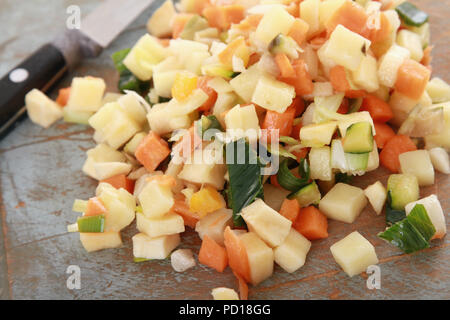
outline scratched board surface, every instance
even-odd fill
[[[91,129],[81,126],[58,123],[46,131],[26,119],[0,143],[0,204],[2,235],[0,239],[0,299],[210,299],[210,289],[220,286],[237,287],[235,279],[228,268],[222,275],[200,264],[184,273],[173,272],[169,261],[152,262],[137,264],[132,262],[131,237],[137,232],[134,223],[123,232],[124,246],[119,249],[107,250],[90,254],[85,252],[78,239],[78,234],[66,233],[66,225],[74,222],[78,215],[70,210],[74,198],[85,199],[93,195],[96,185],[93,180],[83,175],[80,170],[85,158],[85,151],[94,146]],[[419,253],[406,255],[376,237],[377,233],[385,228],[384,215],[377,216],[368,206],[353,225],[333,221],[329,223],[329,239],[314,242],[304,267],[290,275],[276,266],[273,276],[256,287],[250,287],[250,299],[450,299],[450,258],[449,237],[433,242],[432,247]],[[0,77],[65,26],[65,9],[73,1],[25,1],[1,0],[0,8]],[[349,278],[334,261],[329,249],[330,245],[356,229],[376,247],[381,269],[381,290],[367,290],[365,274]],[[111,92],[115,90],[117,77],[109,57],[116,50],[131,46],[145,31],[145,22],[161,1],[157,2],[145,12],[106,50],[98,58],[86,61],[59,85],[67,86],[74,75],[104,76]],[[415,1],[430,14],[434,58],[433,63],[435,74],[450,82],[449,35],[450,0],[440,1]],[[421,197],[435,192],[440,199],[449,224],[448,214],[450,207],[450,177],[437,173],[435,186],[421,189]],[[69,290],[66,285],[67,277],[66,270],[69,265],[78,265],[81,271],[81,290]],[[356,185],[364,187],[379,179],[385,184],[389,172],[380,169],[354,181]],[[184,233],[181,247],[198,251],[200,240],[191,230]],[[92,9],[100,1],[77,1],[83,13]]]

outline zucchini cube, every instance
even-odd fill
[[[139,233],[132,237],[133,247],[133,253],[134,257],[138,258],[151,259],[160,259],[158,260],[166,259],[170,254],[180,243],[180,237],[178,233],[176,234],[168,235],[155,238],[152,238],[143,233]]]
[[[411,174],[416,176],[419,184],[419,186],[426,186],[434,184],[435,176],[434,169],[431,160],[430,156],[427,150],[416,150],[403,153],[399,155],[399,159],[401,167],[401,172],[407,174]]]
[[[137,229],[152,238],[167,235],[184,232],[185,231],[184,220],[180,215],[170,212],[159,218],[148,218],[142,213],[137,212],[136,217]]]
[[[66,105],[74,110],[86,112],[95,112],[99,110],[102,105],[102,101],[106,86],[105,81],[101,78],[97,78],[88,76],[86,77],[76,77],[72,80],[70,93],[68,101]]]
[[[274,249],[274,259],[277,264],[283,268],[286,272],[290,273],[294,272],[300,268],[305,264],[306,256],[309,251],[311,246],[311,242],[298,232],[295,229],[291,228],[290,232],[282,244],[275,248]]]
[[[338,183],[319,201],[319,210],[325,214],[328,218],[347,223],[353,223],[365,207],[367,204],[367,200],[362,189],[357,187],[342,183]]]
[[[373,151],[373,139],[372,128],[371,123],[367,122],[358,122],[351,125],[347,128],[345,137],[344,137],[342,142],[343,146],[345,152],[352,153],[367,153]]]
[[[408,203],[415,201],[419,199],[419,186],[418,181],[416,176],[411,174],[393,174],[389,176],[387,186],[388,192],[390,192],[391,198],[391,205],[393,209],[399,210],[403,210]]]
[[[292,222],[281,215],[276,211],[271,208],[260,199],[259,199],[243,209],[241,214],[250,231],[254,232],[270,246],[273,247],[279,246],[285,239],[288,235],[292,224]]]
[[[358,232],[356,230],[330,247],[331,252],[335,260],[348,275],[348,276],[352,277],[366,271],[368,266],[377,264],[379,261],[376,254],[374,246]]]

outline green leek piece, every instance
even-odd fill
[[[135,77],[126,67],[123,63],[123,61],[129,53],[131,49],[127,48],[116,52],[111,55],[112,59],[114,63],[115,67],[119,73],[119,80],[118,87],[121,92],[123,92],[126,90],[131,90],[136,92],[141,95],[147,91],[150,86],[150,82],[146,81],[142,81]]]
[[[78,227],[78,231],[84,233],[100,233],[104,231],[105,218],[104,215],[96,215],[94,216],[87,216],[79,217],[77,220]]]
[[[300,144],[300,141],[297,140],[291,137],[287,136],[281,136],[279,139],[280,142],[290,145],[295,145]]]
[[[151,259],[137,257],[133,257],[133,261],[136,263],[147,262],[147,261],[151,261]]]
[[[422,25],[428,21],[428,14],[424,12],[419,9],[413,4],[407,1],[406,1],[397,6],[395,9],[399,15],[401,19],[406,25],[418,27]]]
[[[404,210],[400,210],[392,208],[392,200],[391,191],[388,191],[387,196],[387,200],[385,208],[385,212],[386,224],[389,225],[389,226],[406,218],[406,213]]]
[[[379,237],[393,244],[406,253],[412,253],[429,247],[429,242],[434,234],[435,233],[435,229],[428,215],[424,206],[420,204],[417,204],[406,218],[396,223],[386,230],[378,234]]]
[[[310,170],[309,165],[306,159],[302,159],[298,168],[301,178],[296,177],[291,171],[288,166],[288,161],[284,160],[280,165],[280,167],[277,176],[278,183],[285,189],[294,192],[298,191],[309,183],[310,174]]]

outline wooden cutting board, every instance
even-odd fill
[[[220,286],[237,287],[235,279],[228,268],[222,275],[200,264],[184,273],[174,273],[169,261],[157,261],[137,264],[132,261],[131,237],[136,233],[134,224],[123,232],[124,248],[87,254],[75,234],[66,233],[66,225],[76,221],[77,214],[70,210],[75,198],[87,199],[94,194],[96,183],[79,171],[85,159],[85,151],[94,146],[91,129],[82,126],[59,123],[46,131],[26,120],[0,143],[0,208],[3,237],[0,238],[0,298],[25,299],[210,299],[210,289]],[[250,290],[250,299],[450,299],[450,258],[449,237],[433,242],[431,248],[412,255],[403,254],[394,247],[377,238],[376,234],[385,228],[384,215],[377,216],[369,206],[352,225],[330,221],[328,239],[314,242],[304,267],[291,275],[276,266],[273,277]],[[0,3],[0,29],[7,30],[0,37],[0,76],[43,43],[51,39],[64,25],[67,2],[40,2],[39,8],[34,2],[5,0]],[[358,231],[374,245],[380,261],[381,275],[381,290],[370,290],[366,287],[366,274],[349,278],[333,260],[328,247],[354,230]],[[440,1],[414,1],[431,15],[434,73],[449,82],[450,29],[448,19],[450,15],[450,0]],[[67,87],[73,75],[104,76],[110,89],[114,91],[117,77],[109,57],[116,50],[131,46],[145,31],[145,22],[157,5],[147,11],[98,58],[86,61],[60,84]],[[450,209],[450,177],[437,173],[435,186],[421,189],[421,197],[435,192],[440,199],[449,224],[448,213]],[[68,276],[66,272],[69,265],[78,265],[81,271],[81,290],[68,290],[66,283]],[[379,179],[385,184],[389,173],[382,168],[355,180],[355,184],[364,187]],[[200,242],[195,233],[190,230],[183,234],[182,248],[192,248],[197,254]],[[99,1],[80,1],[82,12],[90,10]],[[37,15],[46,16],[46,19],[36,19]]]

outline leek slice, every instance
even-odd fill
[[[295,192],[307,185],[309,182],[310,174],[310,170],[309,165],[306,159],[302,159],[298,168],[301,178],[296,177],[290,170],[288,167],[288,161],[284,160],[281,164],[277,176],[278,183],[285,189],[290,191]]]
[[[84,233],[100,233],[104,231],[105,218],[104,215],[98,215],[94,216],[86,216],[80,217],[77,219],[78,231]]]
[[[87,210],[87,206],[88,202],[87,200],[75,199],[72,207],[72,211],[81,213],[86,211]]]
[[[147,262],[147,261],[151,261],[151,259],[137,257],[133,257],[133,261],[136,263]]]
[[[405,1],[396,7],[395,9],[401,19],[406,25],[418,27],[422,25],[428,21],[428,14],[419,9],[413,4],[407,1]]]
[[[391,204],[392,200],[391,191],[388,191],[387,196],[387,200],[385,208],[386,214],[385,213],[386,219],[386,221],[387,225],[391,225],[402,220],[407,217],[406,216],[406,212],[403,210],[399,210],[393,209]]]
[[[378,234],[379,237],[393,244],[406,253],[411,253],[430,247],[429,242],[434,234],[435,233],[435,229],[428,215],[424,206],[420,204],[417,204],[406,218],[396,223],[386,230]]]

